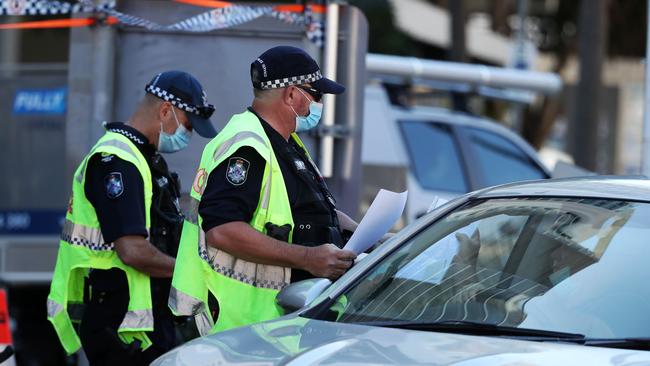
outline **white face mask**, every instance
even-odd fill
[[[165,153],[171,153],[179,151],[187,147],[189,144],[191,138],[192,132],[188,130],[184,125],[180,124],[178,120],[173,107],[172,108],[172,112],[175,120],[177,124],[177,128],[173,134],[168,134],[163,131],[163,125],[161,120],[161,129],[159,137],[158,147],[158,151]]]

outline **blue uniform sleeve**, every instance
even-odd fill
[[[102,154],[96,154],[90,158],[86,169],[85,192],[88,199],[95,209],[105,242],[112,242],[121,237],[129,235],[140,235],[147,237],[144,197],[144,184],[138,169],[131,163],[121,159],[114,155]]]
[[[258,204],[264,171],[266,162],[254,148],[246,146],[241,148],[215,168],[210,174],[199,206],[199,212],[203,220],[202,227],[205,232],[217,226],[230,222],[238,221],[249,222],[252,218]]]

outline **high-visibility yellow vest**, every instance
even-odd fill
[[[289,224],[292,229],[288,236],[290,243],[294,225],[290,204],[280,167],[269,140],[257,116],[249,111],[233,116],[217,137],[210,142],[204,150],[191,192],[191,205],[184,224],[170,293],[169,306],[175,315],[195,316],[199,330],[202,335],[275,318],[283,314],[281,309],[274,300],[279,290],[290,283],[291,268],[260,264],[249,262],[207,245],[201,225],[203,220],[198,213],[199,203],[210,173],[222,162],[243,146],[249,146],[255,149],[266,161],[258,205],[249,224],[259,232],[266,233],[265,225],[269,222],[279,226]],[[214,323],[207,308],[209,290],[219,303],[219,316]],[[297,135],[292,134],[292,138],[304,148]]]
[[[86,197],[84,188],[88,161],[93,155],[103,153],[112,154],[135,165],[142,177],[144,185],[144,196],[147,231],[150,227],[150,212],[152,196],[152,182],[150,169],[145,158],[135,145],[126,136],[108,131],[96,144],[77,169],[73,181],[72,194],[61,239],[47,305],[48,320],[52,323],[63,346],[68,354],[76,352],[81,346],[80,340],[72,324],[75,311],[83,302],[84,280],[90,269],[102,269],[119,268],[125,272],[129,287],[129,300],[128,309],[118,330],[119,337],[126,343],[130,343],[137,339],[141,341],[141,348],[147,349],[152,343],[144,332],[153,330],[153,318],[149,276],[126,265],[119,258],[112,243],[104,243],[95,209]]]

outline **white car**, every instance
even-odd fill
[[[511,184],[468,194],[452,201],[417,220],[363,259],[337,281],[322,291],[328,280],[314,279],[295,283],[280,291],[277,302],[291,314],[275,320],[222,332],[194,340],[160,357],[153,365],[215,365],[219,364],[298,365],[390,364],[395,365],[650,365],[650,242],[650,180],[607,177],[591,177],[580,179],[549,180]]]
[[[447,200],[468,192],[491,186],[519,181],[551,178],[549,170],[544,165],[533,148],[519,136],[503,126],[489,119],[443,108],[423,107],[402,107],[391,105],[385,90],[380,85],[367,85],[365,92],[364,118],[362,149],[363,181],[364,185],[362,209],[367,207],[379,188],[401,191],[408,189],[409,195],[406,210],[406,221],[411,222],[426,213],[430,205],[436,197]]]

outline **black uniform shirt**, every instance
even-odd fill
[[[227,223],[237,221],[250,222],[258,205],[266,161],[253,147],[245,146],[237,150],[216,167],[210,174],[199,206],[199,213],[203,219],[202,228],[206,232],[215,227]],[[292,167],[285,160],[278,158],[279,166],[283,176],[289,200],[292,207],[296,200],[298,192],[297,179],[287,179],[294,175]],[[258,115],[258,117],[270,141],[274,151],[287,148],[289,142]],[[255,113],[250,107],[251,112]]]
[[[112,154],[95,154],[90,159],[86,169],[85,192],[88,199],[96,211],[104,240],[109,243],[123,236],[132,235],[141,235],[147,238],[147,232],[145,219],[144,186],[141,175],[135,165]],[[149,143],[146,137],[133,128],[122,123],[117,122],[105,125],[108,131],[119,133],[129,138],[139,149],[142,154],[148,159],[155,154],[155,147]]]
[[[86,196],[95,209],[104,241],[110,243],[121,237],[129,235],[140,235],[147,238],[146,220],[144,198],[144,184],[140,173],[135,165],[112,154],[95,154],[89,160],[86,168],[84,189]],[[90,283],[95,289],[108,291],[113,290],[128,290],[128,285],[121,270],[91,270]],[[143,155],[148,159],[156,153],[155,146],[149,144],[148,139],[137,130],[120,122],[116,122],[105,125],[106,130],[124,135],[135,144]]]

